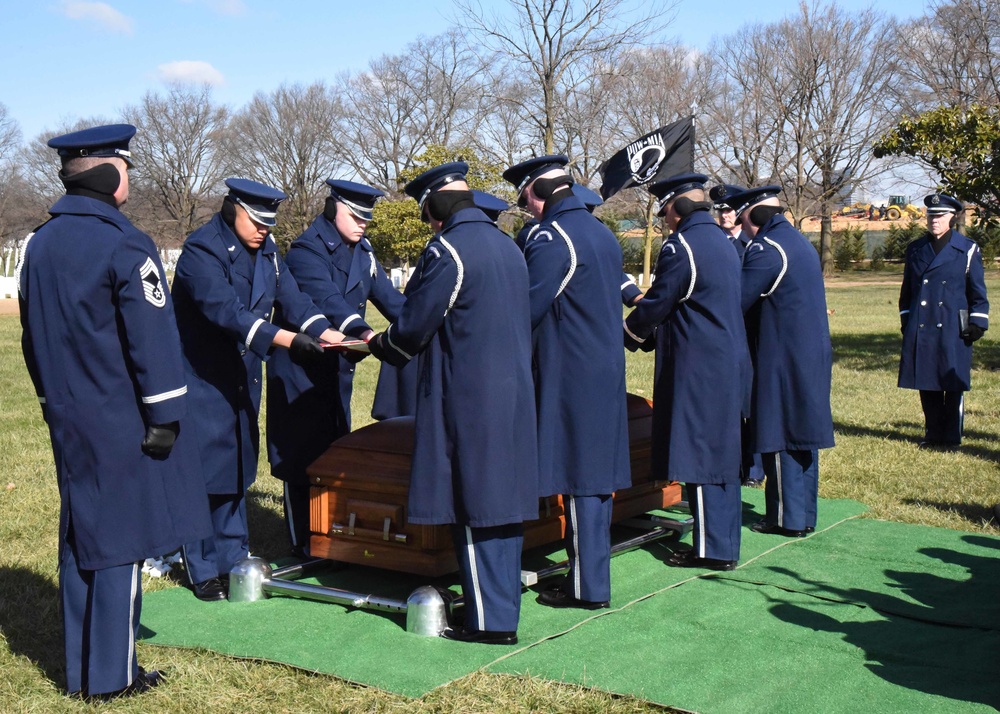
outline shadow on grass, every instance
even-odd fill
[[[247,494],[247,516],[250,539],[250,550],[252,554],[272,562],[289,555],[291,550],[287,526],[283,514],[282,497],[278,494],[251,489]],[[270,478],[268,475],[261,478]]]
[[[38,573],[23,567],[0,567],[0,631],[7,642],[12,654],[25,657],[40,669],[44,676],[64,689],[65,685],[65,663],[58,589],[55,583]]]
[[[849,369],[871,371],[881,371],[894,372],[898,370],[901,344],[901,336],[897,334],[881,332],[883,333],[839,334],[832,335],[833,357],[834,363]]]
[[[835,421],[834,426],[836,434],[846,436],[869,437],[910,444],[916,449],[923,436],[924,425],[908,421],[895,423],[888,427],[873,427],[854,424],[847,424]],[[995,441],[995,434],[976,430],[965,430],[964,435],[965,441],[957,452],[993,463],[1000,468],[1000,449],[993,449],[969,444],[967,440],[972,439],[987,441]]]
[[[869,371],[886,371],[895,375],[898,370],[902,341],[900,333],[879,332],[879,333],[840,333],[831,335],[834,363],[849,369]],[[973,370],[1000,371],[1000,341],[986,338],[976,343],[973,352]]]
[[[961,516],[972,523],[981,523],[992,519],[992,507],[965,503],[951,503],[914,498],[901,499],[902,504],[933,508],[944,513],[953,513]]]
[[[998,585],[996,558],[1000,540],[968,535],[962,541],[993,551],[982,555],[959,552],[945,548],[922,548],[916,552],[928,558],[927,567],[918,572],[883,570],[886,583],[906,594],[907,598],[858,588],[841,588],[829,583],[803,577],[785,568],[774,567],[773,571],[794,579],[802,584],[800,591],[819,598],[868,607],[886,616],[882,620],[859,622],[849,612],[843,621],[814,610],[785,602],[773,605],[771,611],[778,619],[817,631],[842,633],[845,641],[863,650],[867,661],[865,667],[888,682],[913,690],[961,701],[982,703],[994,707],[1000,706],[1000,686],[996,677],[986,674],[992,666],[1000,639],[1000,603],[995,596]],[[968,573],[967,579],[960,580],[934,575],[938,563],[958,565]]]
[[[902,422],[897,422],[888,427],[879,427],[863,426],[855,424],[846,424],[835,420],[834,427],[836,434],[847,436],[869,437],[913,444],[915,448],[923,436],[916,436],[903,430],[912,430],[922,435],[924,426],[910,421]]]

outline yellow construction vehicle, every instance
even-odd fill
[[[909,197],[901,195],[889,195],[888,203],[882,211],[882,220],[896,221],[904,217],[915,219],[921,219],[925,217],[925,213],[923,208],[909,203]]]

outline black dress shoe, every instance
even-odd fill
[[[206,601],[218,601],[226,599],[227,594],[225,585],[219,577],[215,577],[193,585],[192,589],[195,595],[199,600]]]
[[[764,519],[751,525],[750,529],[755,532],[765,534],[774,534],[789,537],[801,537],[814,532],[815,528],[810,526],[801,530],[789,529],[776,525],[768,524]]]
[[[140,667],[138,675],[131,684],[124,688],[113,692],[90,695],[83,698],[90,702],[104,702],[122,698],[134,696],[145,692],[161,684],[167,678],[163,672],[155,670],[147,671]]]
[[[681,567],[704,568],[719,571],[731,571],[736,569],[738,561],[734,561],[711,558],[699,557],[695,555],[693,550],[674,551],[666,561],[667,565],[674,567]]]
[[[560,588],[550,588],[539,593],[536,600],[541,604],[551,607],[558,608],[574,608],[590,610],[594,610],[608,608],[611,602],[607,601],[591,601],[576,598],[570,595]]]
[[[478,630],[470,630],[463,627],[452,627],[446,629],[441,633],[441,637],[455,641],[486,644],[513,645],[518,643],[516,631],[500,631]]]
[[[754,488],[764,488],[764,479],[745,479],[741,481],[741,485],[745,487]]]

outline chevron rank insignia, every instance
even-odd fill
[[[146,301],[158,308],[163,308],[166,303],[166,295],[160,279],[160,275],[156,265],[149,256],[145,262],[140,268],[139,271],[142,281],[144,294]]]

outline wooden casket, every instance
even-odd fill
[[[411,460],[414,441],[414,418],[399,417],[368,425],[337,440],[307,470],[311,485],[310,506],[311,556],[433,577],[458,571],[448,525],[412,525],[406,522]],[[681,500],[680,484],[650,481],[652,405],[646,398],[628,394],[628,407],[632,486],[614,494],[613,518],[615,522],[674,504]],[[528,549],[563,539],[566,521],[560,495],[540,499],[539,519],[524,523],[524,549]]]

